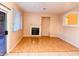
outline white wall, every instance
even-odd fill
[[[62,36],[61,38],[75,46],[79,48],[79,28],[77,27],[78,28],[70,27],[63,27],[63,31]]]
[[[57,37],[61,35],[62,33],[62,23],[61,14],[59,14],[52,16],[52,19],[50,21],[50,36],[53,37]]]
[[[64,40],[79,48],[79,27],[68,27],[68,26],[63,26],[62,29],[63,30],[61,35],[58,36]],[[79,8],[76,8],[70,11],[69,12],[79,12]],[[61,15],[61,19],[63,21],[63,17],[65,14]],[[68,13],[68,12],[67,12]]]
[[[31,28],[34,27],[39,27],[40,29],[39,37],[41,34],[41,17],[37,14],[29,14],[25,13],[24,16],[24,36],[32,36],[31,33]]]
[[[49,27],[50,31],[50,36],[55,36],[59,35],[61,27],[60,29],[60,22],[59,24],[60,19],[59,21],[59,15],[55,14],[46,14],[32,13],[25,13],[24,16],[24,36],[32,36],[31,33],[31,27],[34,26],[39,27],[40,29],[40,35],[38,36],[41,36],[41,21],[41,17],[50,17],[50,29]]]

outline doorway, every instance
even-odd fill
[[[6,19],[7,14],[1,11],[0,12],[0,56],[5,55],[6,51],[7,51],[6,48],[6,38],[7,30],[6,32],[7,28],[7,26],[6,22],[7,24]]]
[[[44,36],[49,36],[50,34],[50,17],[42,17],[41,22],[41,35]]]

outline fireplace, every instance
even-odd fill
[[[32,28],[31,33],[33,35],[39,35],[39,28]]]

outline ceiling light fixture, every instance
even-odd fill
[[[43,10],[46,10],[46,8],[43,8]]]

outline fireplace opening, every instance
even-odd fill
[[[39,28],[32,28],[32,35],[39,35]]]

